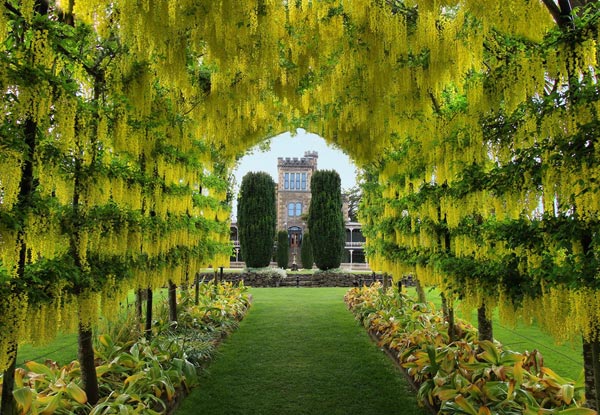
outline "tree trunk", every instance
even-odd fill
[[[148,287],[147,291],[146,310],[145,333],[146,340],[150,340],[152,336],[152,318],[153,298],[152,289]]]
[[[14,357],[10,365],[6,370],[3,376],[2,395],[2,405],[0,409],[0,413],[3,415],[17,415],[17,405],[14,399],[13,395],[15,374],[17,357],[17,351],[18,347],[16,343],[13,343],[11,346],[14,352]]]
[[[448,314],[448,308],[446,296],[442,293],[440,294],[441,300],[441,304],[444,318],[447,320]]]
[[[458,340],[459,334],[458,336],[458,331],[455,323],[454,310],[453,306],[448,307],[448,334],[450,341],[450,342],[454,342]]]
[[[136,292],[135,306],[136,308],[136,316],[138,324],[142,321],[143,311],[143,290],[141,289],[137,289]],[[139,329],[139,324],[138,327]]]
[[[598,410],[600,401],[600,341],[596,340],[592,341],[583,340],[583,355],[585,379],[586,406],[593,409]]]
[[[485,302],[478,309],[478,330],[479,340],[482,341],[486,340],[493,341],[493,329],[492,320],[487,316]]]
[[[177,288],[176,284],[169,280],[168,296],[169,312],[169,319],[172,323],[177,321],[177,300],[176,298]]]
[[[27,152],[21,171],[21,178],[19,186],[19,195],[17,211],[25,213],[33,207],[33,195],[37,187],[34,178],[34,169],[33,162],[35,158],[37,127],[37,123],[30,118],[26,118],[24,125],[24,135]],[[0,415],[13,415],[17,410],[17,405],[13,395],[16,364],[16,358],[18,350],[18,344],[14,342],[11,346],[14,352],[14,358],[11,364],[3,374],[2,395],[2,400],[0,410]],[[17,267],[17,279],[23,280],[27,261],[27,246],[24,241],[25,231],[22,227],[18,234],[17,240],[20,241],[18,266]],[[24,222],[20,224],[24,227]]]
[[[444,317],[448,324],[448,331],[447,331],[450,343],[457,340],[457,332],[455,322],[453,304],[448,305],[448,302],[446,297],[442,292],[441,296],[442,306]]]
[[[197,305],[199,304],[199,289],[200,281],[198,273],[196,273],[195,280],[195,299],[194,304]]]
[[[421,303],[426,303],[427,301],[426,295],[424,290],[418,278],[415,278],[415,286],[418,296],[418,301]]]
[[[85,327],[80,324],[79,326],[78,339],[78,359],[80,364],[83,387],[87,396],[89,404],[94,405],[99,401],[99,387],[96,372],[94,352],[92,340],[92,335],[93,335],[91,327]]]
[[[384,273],[383,276],[383,289],[386,290],[390,285],[390,276],[386,273]]]

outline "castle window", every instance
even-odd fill
[[[284,176],[285,177],[284,180],[284,189],[289,189],[289,173],[285,173]]]
[[[288,206],[288,216],[291,217],[297,217],[301,216],[302,212],[302,204],[300,203],[289,203]]]
[[[301,189],[300,184],[300,178],[301,174],[299,173],[297,173],[296,176],[296,189],[300,190]]]
[[[307,188],[307,175],[306,173],[302,173],[302,190],[306,190]]]
[[[292,173],[290,175],[290,189],[293,190],[295,189],[295,175],[296,174]]]

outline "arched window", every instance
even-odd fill
[[[296,203],[295,206],[295,216],[301,216],[302,212],[302,207],[301,203]]]

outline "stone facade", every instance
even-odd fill
[[[300,228],[303,234],[306,228],[305,217],[308,213],[311,197],[311,192],[310,185],[312,174],[317,170],[318,152],[305,152],[305,156],[301,158],[278,158],[277,202],[277,229],[281,230],[285,230],[296,227]],[[301,205],[299,213],[296,208],[298,203]],[[293,189],[290,184],[293,176]],[[296,188],[296,184],[300,184],[300,189]],[[290,212],[290,204],[294,205]],[[300,176],[300,180],[295,179]]]
[[[318,153],[314,151],[306,151],[301,158],[280,157],[277,161],[278,170],[276,187],[277,231],[287,230],[290,244],[289,259],[288,267],[293,267],[294,260],[299,268],[303,268],[300,257],[302,237],[307,230],[307,218],[311,200],[311,181],[313,173],[318,170]],[[350,222],[348,212],[348,197],[342,193],[343,206],[342,207],[346,231],[346,250],[342,262],[351,264],[356,263],[365,264],[364,247],[364,238],[361,233],[361,224],[356,222]],[[231,238],[235,245],[231,261],[236,263],[240,262],[237,223],[231,223]]]

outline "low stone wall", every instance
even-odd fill
[[[223,273],[223,280],[228,282],[237,283],[243,279],[245,286],[258,287],[288,287],[292,286],[307,287],[351,287],[356,286],[369,285],[377,281],[382,282],[384,277],[380,274],[372,274],[345,272],[319,272],[311,274],[289,274],[285,277],[275,273],[271,274],[260,272],[244,272],[242,273]],[[205,281],[212,281],[214,277],[214,273],[200,273],[199,278]]]
[[[279,286],[283,278],[276,274],[271,274],[248,272],[242,273],[225,273],[223,276],[223,280],[227,282],[238,283],[243,280],[245,286],[256,287],[275,287]],[[212,281],[214,277],[214,273],[203,273],[199,274],[199,279],[206,281]]]

